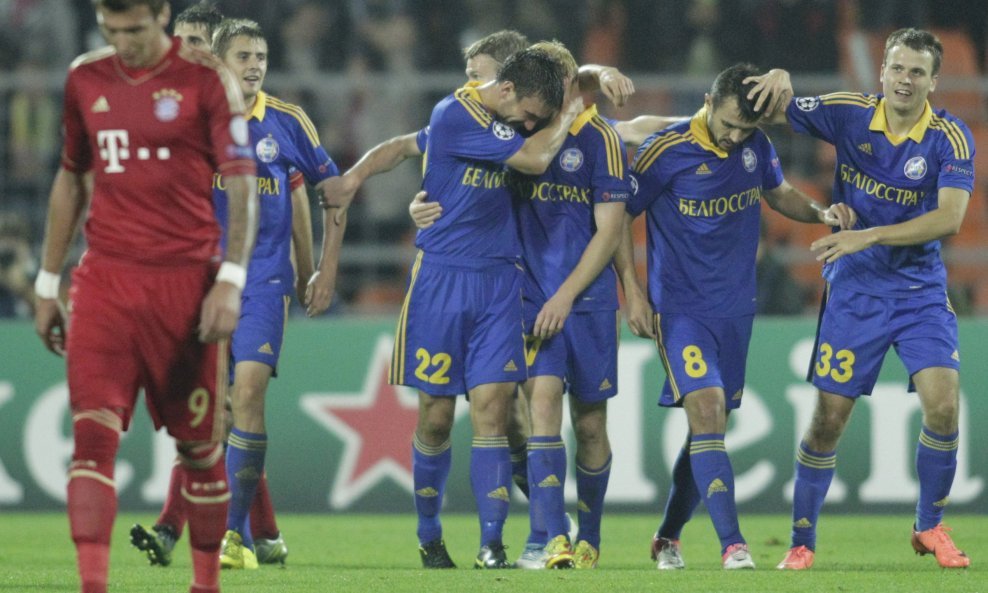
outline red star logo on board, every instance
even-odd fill
[[[344,448],[329,497],[330,506],[335,509],[346,508],[388,477],[412,494],[413,484],[411,461],[411,447],[418,416],[417,391],[406,387],[389,385],[387,380],[393,342],[393,337],[382,335],[378,340],[368,364],[363,386],[360,392],[307,393],[300,397],[300,407],[313,419],[343,441]],[[458,412],[466,410],[466,406],[461,406]]]

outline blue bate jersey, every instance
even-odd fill
[[[521,149],[525,141],[513,128],[494,119],[482,104],[475,83],[470,83],[438,103],[432,112],[426,143],[423,187],[432,201],[436,201],[443,207],[443,214],[431,227],[418,231],[415,245],[426,253],[470,259],[477,258],[518,259],[521,251],[517,234],[509,189],[505,184],[506,168],[503,163]]]
[[[763,191],[774,189],[782,183],[783,177],[778,158],[768,138],[759,129],[728,154],[712,143],[706,123],[707,111],[703,107],[691,120],[673,125],[649,137],[638,150],[633,167],[633,176],[639,186],[626,208],[633,217],[647,210],[648,283],[650,304],[657,313],[683,313],[723,318],[754,314],[756,309],[755,258],[759,234],[761,196]]]
[[[526,276],[523,292],[525,298],[540,306],[555,293],[576,266],[596,230],[593,207],[599,203],[626,203],[630,195],[630,187],[625,177],[626,163],[625,149],[616,132],[597,113],[596,106],[591,106],[574,121],[560,151],[546,172],[537,178],[527,177],[511,185],[518,208],[518,218]],[[617,310],[616,278],[613,268],[608,265],[574,302],[572,311]]]
[[[299,170],[313,185],[338,174],[338,169],[321,145],[315,127],[302,109],[261,92],[248,118],[248,126],[257,164],[257,193],[260,206],[258,231],[255,246],[249,263],[245,293],[269,292],[290,295],[294,293],[294,271],[290,260],[292,221],[290,176]],[[213,196],[217,217],[223,229],[223,242],[225,246],[227,219],[227,198],[223,178],[218,174],[214,174]]]
[[[817,97],[794,98],[786,111],[793,130],[828,141],[836,147],[836,167],[832,202],[848,204],[858,215],[857,229],[896,224],[918,217],[938,207],[938,189],[952,187],[972,192],[974,180],[974,144],[970,131],[962,121],[942,110],[934,113],[928,103],[920,120],[905,137],[897,137],[888,130],[882,95],[867,95],[856,93],[834,93]],[[898,247],[879,245],[843,257],[824,267],[823,275],[829,282],[851,291],[878,296],[900,297],[926,293],[943,293],[946,288],[946,271],[939,254],[941,243],[937,240],[920,245]]]

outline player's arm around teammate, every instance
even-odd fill
[[[837,232],[814,242],[810,247],[824,263],[824,275],[829,282],[817,332],[817,348],[809,378],[819,390],[813,419],[797,451],[791,547],[778,569],[807,569],[813,565],[819,514],[836,465],[836,448],[859,395],[871,395],[887,350],[893,346],[908,370],[923,409],[923,420],[916,455],[919,495],[911,544],[918,554],[934,553],[941,568],[969,567],[970,559],[955,546],[942,523],[956,465],[959,420],[959,361],[956,316],[945,297],[947,273],[940,257],[938,240],[958,232],[974,185],[973,138],[964,122],[943,110],[933,110],[928,99],[937,86],[944,49],[934,34],[916,29],[899,29],[887,37],[881,70],[882,95],[841,92],[791,100],[773,115],[773,123],[788,123],[795,131],[811,135],[836,146],[834,200],[851,204],[860,212],[857,228]],[[755,92],[792,94],[787,74],[773,70],[770,76],[756,78]],[[871,184],[889,188],[895,200],[871,194]],[[855,178],[869,180],[865,186],[854,184]]]
[[[294,257],[296,277],[295,282],[296,296],[300,304],[306,304],[307,287],[315,272],[311,212],[308,196],[304,183],[300,183],[297,187],[292,188],[291,192],[292,214],[292,253]]]
[[[309,281],[304,302],[306,306],[307,315],[311,317],[318,315],[328,309],[332,302],[335,292],[336,277],[338,272],[339,258],[347,222],[347,212],[336,212],[331,209],[323,210],[323,242],[321,251],[319,267]]]

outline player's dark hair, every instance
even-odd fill
[[[496,79],[497,83],[508,81],[513,83],[517,99],[533,96],[541,98],[547,107],[555,111],[561,110],[564,92],[560,65],[553,58],[543,51],[532,49],[525,49],[510,56],[499,69]]]
[[[174,21],[175,26],[183,23],[195,26],[202,26],[206,29],[207,41],[211,40],[214,33],[219,25],[223,20],[223,16],[217,8],[212,2],[203,1],[187,8],[177,15]]]
[[[524,49],[530,45],[526,36],[514,30],[502,30],[486,36],[475,42],[463,50],[464,61],[482,54],[489,56],[497,62],[502,65],[508,57],[515,53]]]
[[[166,4],[166,0],[92,0],[94,8],[99,9],[101,8],[111,12],[125,12],[137,6],[145,5],[149,7],[153,16],[158,16],[161,12]]]
[[[891,33],[886,41],[883,59],[883,65],[887,64],[888,54],[893,47],[901,45],[920,52],[926,51],[930,53],[933,59],[932,75],[937,75],[941,68],[943,52],[943,46],[937,36],[928,31],[912,28],[902,28]]]
[[[223,59],[234,38],[241,36],[247,37],[251,39],[256,39],[267,40],[260,26],[257,22],[247,19],[225,19],[220,24],[218,28],[213,35],[212,42],[212,53],[222,59]]]
[[[746,122],[755,122],[764,114],[760,111],[756,111],[754,107],[756,99],[748,99],[747,95],[756,83],[742,84],[746,78],[761,75],[760,69],[749,63],[738,63],[721,72],[714,80],[710,92],[713,108],[719,107],[726,99],[731,97],[736,98],[741,119]],[[770,95],[763,104],[763,108],[771,103]]]

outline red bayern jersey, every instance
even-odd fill
[[[226,175],[255,174],[255,164],[247,144],[248,136],[242,97],[234,79],[214,57],[182,46],[181,40],[174,37],[170,51],[157,65],[136,71],[125,66],[110,47],[82,55],[70,69],[66,84],[63,120],[65,140],[61,166],[74,173],[92,171],[94,178],[92,201],[84,229],[90,251],[143,264],[173,265],[207,261],[218,254],[220,231],[212,206],[212,179],[214,170]]]

